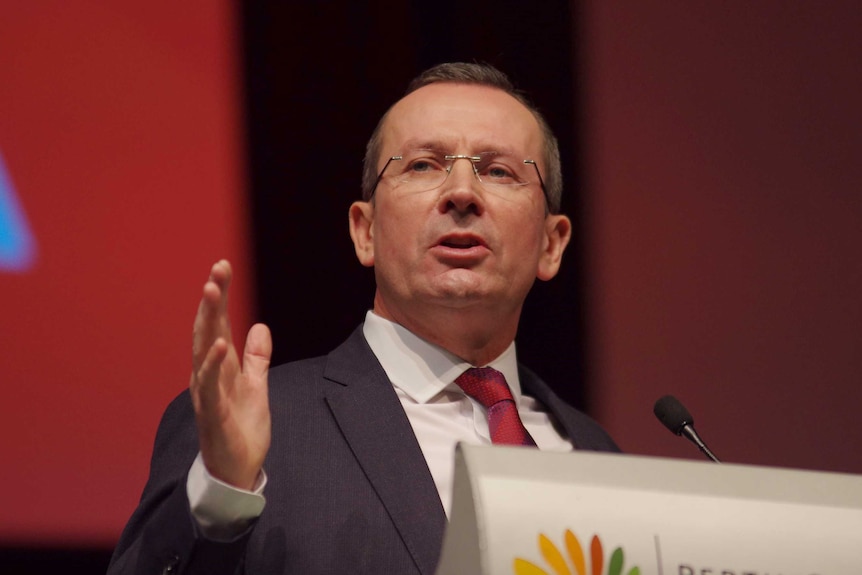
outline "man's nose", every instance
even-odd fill
[[[474,163],[467,157],[459,157],[454,159],[447,177],[441,190],[440,205],[441,211],[447,211],[451,209],[461,212],[471,212],[477,215],[484,211],[484,201],[481,184],[475,169]]]

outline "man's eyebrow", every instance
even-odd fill
[[[403,150],[426,150],[438,152],[444,152],[448,151],[446,146],[438,141],[412,139],[405,142],[403,146]]]
[[[474,153],[481,154],[490,154],[498,156],[510,156],[514,157],[518,155],[513,149],[507,146],[503,145],[492,145],[478,151]]]
[[[449,146],[445,145],[438,140],[430,140],[410,139],[405,142],[402,149],[405,150],[425,150],[443,154],[463,153],[479,155],[509,156],[514,157],[518,155],[515,151],[508,146],[496,144],[474,146],[470,149],[465,151],[454,150]]]

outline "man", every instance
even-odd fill
[[[516,362],[514,341],[522,305],[535,279],[548,280],[556,275],[572,230],[570,220],[559,212],[561,184],[557,143],[541,116],[516,93],[505,76],[490,66],[445,63],[422,74],[381,120],[367,147],[362,200],[349,207],[349,228],[359,262],[374,267],[377,286],[373,309],[346,342],[327,356],[268,369],[272,345],[269,330],[259,323],[250,329],[241,359],[232,344],[226,308],[231,268],[224,260],[213,265],[195,321],[191,389],[171,403],[158,430],[149,482],[115,552],[109,573],[434,573],[451,500],[454,445],[459,441],[525,443],[549,450],[618,449],[599,426],[558,399],[534,374]],[[488,392],[506,395],[501,404],[485,405]]]

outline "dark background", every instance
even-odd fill
[[[418,72],[443,61],[474,61],[492,63],[511,75],[517,85],[535,97],[535,101],[557,133],[563,158],[577,158],[575,88],[571,71],[575,57],[571,14],[568,1],[545,1],[539,11],[528,1],[434,3],[362,3],[314,2],[300,6],[250,3],[244,9],[250,161],[253,194],[254,236],[260,316],[267,318],[276,342],[274,362],[318,355],[332,349],[350,333],[370,306],[373,295],[373,272],[358,265],[346,229],[348,205],[359,197],[361,165],[367,139],[381,116]],[[563,209],[575,219],[575,238],[559,280],[538,286],[525,312],[519,335],[519,355],[550,381],[556,382],[567,399],[582,406],[582,386],[570,384],[583,380],[583,300],[579,277],[581,246],[578,201],[577,162],[564,162],[566,188]],[[326,327],[299,332],[293,327],[322,325]]]

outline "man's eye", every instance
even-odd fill
[[[429,172],[433,171],[437,169],[435,164],[431,161],[427,160],[416,160],[410,164],[410,172]]]
[[[515,179],[513,173],[505,167],[498,165],[490,166],[485,170],[485,175],[490,178],[494,180],[507,181],[512,181]]]

